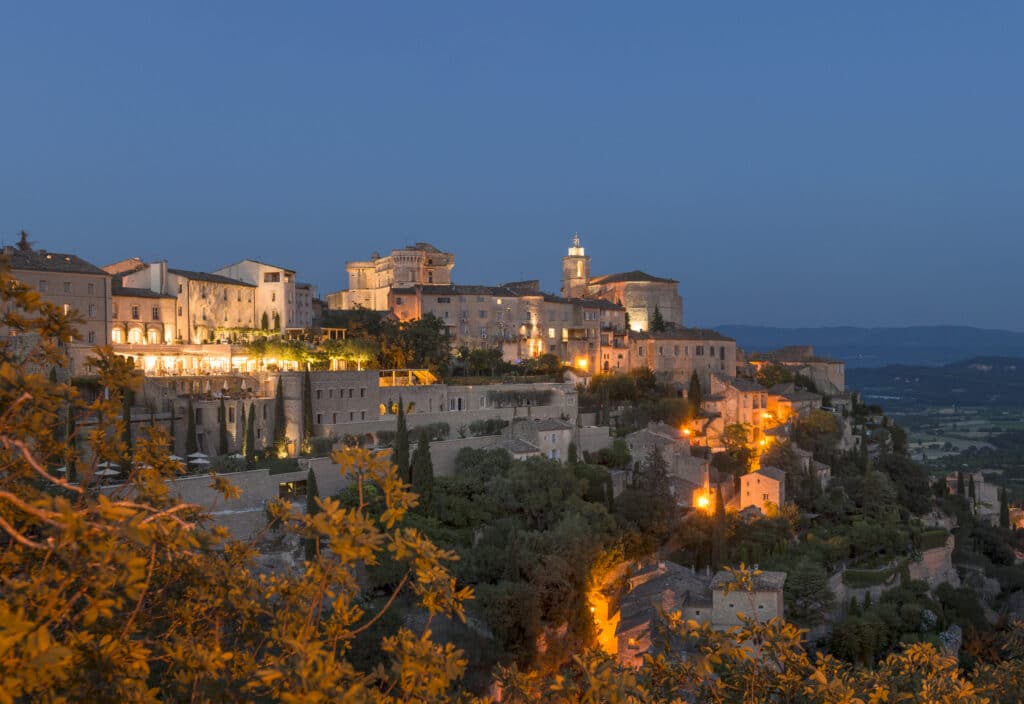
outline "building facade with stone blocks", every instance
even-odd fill
[[[95,346],[106,344],[109,339],[112,322],[111,276],[105,271],[73,254],[50,252],[44,249],[34,249],[23,235],[20,245],[3,247],[2,253],[9,263],[11,276],[24,285],[37,291],[43,301],[54,305],[65,313],[77,315],[81,321],[76,325],[77,333],[67,346],[74,374],[85,372],[86,361]],[[9,336],[15,331],[0,329],[0,336]]]
[[[772,352],[751,354],[748,362],[758,369],[769,364],[776,364],[785,367],[794,373],[809,378],[815,385],[820,393],[826,395],[837,395],[845,392],[845,362],[817,356],[812,346],[801,345],[784,347]]]
[[[176,297],[170,294],[158,293],[146,288],[127,288],[120,284],[120,277],[114,276],[112,288],[112,324],[109,342],[114,345],[129,344],[173,344],[178,338],[176,328]]]
[[[784,618],[784,586],[787,576],[786,572],[762,571],[753,575],[749,590],[733,582],[733,575],[723,570],[716,573],[711,582],[712,599],[713,605],[711,621],[712,628],[719,630],[742,626],[739,614],[764,623],[772,618]]]
[[[674,383],[686,388],[693,373],[696,372],[706,396],[711,386],[711,377],[716,374],[728,378],[735,377],[736,361],[736,341],[711,330],[695,328],[670,328],[662,332],[634,332],[629,335],[630,353],[630,369],[650,368],[661,383]]]
[[[350,309],[360,307],[372,310],[389,311],[389,297],[391,288],[408,288],[419,285],[451,285],[451,272],[455,263],[454,254],[441,251],[429,243],[417,243],[400,249],[392,250],[388,255],[380,256],[375,253],[369,261],[350,261],[345,264],[348,277],[348,289],[327,296],[328,305],[333,308]]]
[[[296,271],[250,259],[246,259],[217,270],[212,273],[250,284],[255,287],[255,317],[261,324],[265,313],[271,328],[283,330],[306,330],[312,327],[313,311],[312,307],[313,289],[310,284],[301,284],[296,281]]]
[[[745,474],[740,477],[740,485],[739,502],[737,508],[741,510],[751,507],[764,511],[769,504],[780,507],[786,503],[785,484],[785,472],[775,467],[763,467],[756,471]]]
[[[256,287],[252,284],[220,275],[172,268],[164,261],[143,263],[138,260],[127,260],[137,262],[136,268],[125,268],[125,262],[119,262],[106,268],[119,273],[120,285],[127,289],[146,290],[175,297],[174,325],[176,342],[198,344],[216,341],[225,338],[225,330],[260,327],[256,312]]]
[[[655,309],[659,312],[664,322],[669,325],[683,326],[683,306],[682,299],[678,292],[678,280],[654,276],[641,271],[630,271],[593,277],[589,281],[586,290],[586,297],[600,299],[623,305],[629,317],[629,328],[635,331],[649,331],[655,316]]]
[[[717,374],[712,374],[709,393],[704,402],[704,412],[718,416],[721,432],[730,425],[742,424],[748,428],[748,443],[757,444],[764,438],[764,430],[775,424],[768,407],[768,390],[755,382],[741,377],[730,378]]]

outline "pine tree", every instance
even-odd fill
[[[411,473],[409,451],[409,438],[402,398],[400,397],[398,405],[396,432],[392,445],[392,461],[397,466],[399,476],[405,483],[411,483]]]
[[[963,472],[958,470],[957,475],[957,495],[962,496],[966,495],[965,485],[965,481],[964,477]]]
[[[277,384],[274,413],[273,445],[278,457],[284,457],[287,452],[287,443],[285,410],[283,386],[283,378],[279,376]]]
[[[1000,527],[1004,529],[1010,529],[1010,518],[1007,492],[1006,488],[1003,488],[1000,493],[1000,510],[999,517]]]
[[[301,446],[303,454],[309,454],[312,450],[312,439],[314,435],[311,378],[310,372],[308,369],[304,372],[303,385],[303,420]]]
[[[306,495],[307,493],[306,512],[309,516],[314,516],[321,512],[321,508],[317,501],[320,495],[315,474],[311,468],[307,473]],[[307,538],[305,542],[305,557],[307,561],[311,561],[317,558],[319,551],[319,538]]]
[[[691,375],[687,397],[689,404],[696,410],[700,408],[702,404],[702,390],[700,380],[695,370]]]
[[[246,450],[245,455],[247,464],[251,466],[255,460],[256,445],[255,440],[255,411],[254,402],[250,402],[250,406],[245,433]]]
[[[196,428],[195,413],[192,401],[190,398],[187,409],[188,417],[185,448],[186,455],[191,455],[198,452],[198,445],[196,433]]]
[[[650,326],[650,331],[655,332],[663,332],[666,328],[666,324],[658,306],[655,306]]]
[[[429,438],[427,431],[421,431],[419,434],[417,447],[413,457],[411,471],[411,482],[413,492],[419,495],[421,507],[430,506],[434,477]]]
[[[726,523],[726,515],[723,496],[721,490],[716,490],[715,513],[713,517],[712,536],[712,551],[711,560],[713,569],[720,569],[724,563],[725,557]]]
[[[222,397],[218,410],[218,454],[225,457],[229,452],[229,435],[227,425],[227,415],[225,402]]]

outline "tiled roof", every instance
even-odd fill
[[[768,466],[764,467],[751,474],[759,474],[779,482],[785,482],[785,472],[777,467]]]
[[[683,327],[668,327],[665,331],[657,332],[651,331],[630,333],[632,338],[639,339],[693,340],[735,342],[735,340],[713,330],[699,328]]]
[[[679,283],[675,279],[657,277],[638,270],[632,270],[632,271],[616,273],[592,277],[589,283],[596,284],[607,284],[627,282],[670,283]]]
[[[754,381],[741,377],[729,378],[718,375],[718,378],[723,382],[742,392],[767,392],[768,390],[760,384]]]
[[[102,276],[110,276],[106,271],[72,254],[48,252],[44,250],[24,250],[14,247],[5,247],[3,251],[9,260],[11,269],[35,271],[87,274]]]
[[[540,448],[527,441],[519,438],[510,439],[504,439],[500,440],[493,446],[503,448],[513,455],[526,454],[541,454]]]
[[[137,288],[125,287],[116,282],[112,287],[112,296],[117,296],[141,298],[165,299],[176,299],[174,295],[160,293],[144,288]]]
[[[753,583],[754,589],[758,591],[769,591],[782,590],[787,577],[787,572],[771,571],[763,571],[754,576]],[[723,589],[734,580],[732,575],[723,570],[717,572],[711,582],[711,588],[714,590]]]
[[[168,273],[183,277],[188,279],[228,285],[233,285],[256,288],[255,285],[242,281],[219,275],[173,268],[168,268]]]
[[[535,426],[538,431],[572,430],[576,427],[572,424],[557,418],[547,418],[535,420]]]

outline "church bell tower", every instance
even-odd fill
[[[590,257],[585,255],[584,249],[581,245],[579,233],[577,233],[573,235],[567,256],[562,258],[562,284],[561,293],[563,297],[572,298],[581,298],[585,296],[590,276]]]

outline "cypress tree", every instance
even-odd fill
[[[131,404],[130,391],[126,389],[122,393],[122,421],[123,425],[122,432],[122,439],[125,449],[125,456],[123,461],[126,467],[130,464],[132,451],[131,416]]]
[[[222,397],[218,410],[218,419],[219,443],[218,454],[225,457],[229,452],[229,437],[227,425],[227,415],[225,402]]]
[[[283,457],[287,451],[287,444],[286,427],[285,410],[283,388],[283,379],[279,375],[277,384],[275,401],[274,414],[273,445],[276,452],[279,457]]]
[[[175,454],[176,448],[176,413],[173,401],[171,404],[168,438],[169,436],[169,447],[170,454]]]
[[[969,478],[968,491],[968,496],[971,501],[972,505],[975,503],[976,498],[976,494],[974,478],[972,473]]]
[[[651,322],[649,327],[652,332],[660,332],[666,330],[666,324],[658,306],[656,304],[653,314]]]
[[[307,492],[306,513],[310,516],[314,516],[322,511],[316,500],[320,496],[315,473],[310,469],[307,475],[306,494]],[[307,561],[312,561],[319,555],[319,537],[308,537],[305,542],[305,557]]]
[[[851,597],[850,602],[848,608],[847,616],[860,616],[860,609],[855,595]]]
[[[688,401],[695,409],[699,409],[702,404],[702,390],[700,380],[695,370],[691,375],[687,397]]]
[[[712,551],[711,560],[713,569],[718,569],[724,564],[725,556],[726,516],[724,502],[721,490],[716,491],[715,513],[713,518],[712,535]]]
[[[1007,491],[1005,487],[1000,491],[1000,512],[999,517],[1000,527],[1004,529],[1010,529],[1010,518]]]
[[[411,482],[413,491],[420,496],[420,506],[425,508],[429,506],[432,496],[433,478],[434,480],[432,460],[430,453],[430,446],[429,437],[427,431],[420,431],[417,447],[413,457],[411,472]]]
[[[247,432],[248,428],[247,423],[247,418],[244,403],[242,403],[240,407],[240,415],[241,441],[240,454],[246,457],[248,456],[248,439]]]
[[[866,612],[871,608],[872,601],[871,598],[871,593],[869,589],[865,596],[863,604],[863,611]]]
[[[406,483],[411,483],[411,473],[409,451],[409,438],[402,398],[399,398],[396,431],[392,446],[392,459],[398,470],[399,477]]]
[[[301,449],[304,454],[309,454],[312,449],[312,439],[314,435],[311,378],[310,372],[308,369],[304,372],[303,387],[303,419]]]
[[[190,399],[188,403],[187,411],[188,417],[186,436],[186,455],[190,455],[194,453],[198,452],[198,446],[196,434],[196,427],[195,414],[192,400]]]
[[[247,464],[251,466],[255,460],[256,443],[255,442],[255,411],[254,402],[251,402],[245,432],[245,442],[246,448],[245,455]]]
[[[266,311],[263,311],[261,319],[261,328],[265,331],[269,330],[269,319],[268,315]]]
[[[964,476],[962,470],[958,470],[957,475],[957,495],[962,496],[966,495],[965,487],[965,483]]]
[[[578,453],[575,442],[570,442],[568,450],[568,462],[570,466],[578,465]]]

